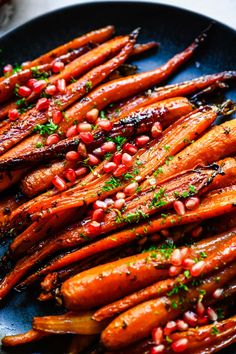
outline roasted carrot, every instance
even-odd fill
[[[31,329],[25,333],[16,335],[12,335],[3,337],[1,341],[2,341],[2,345],[7,347],[11,347],[25,344],[37,341],[48,336],[49,334]]]
[[[145,53],[145,52],[159,47],[159,43],[154,41],[150,41],[152,42],[149,42],[141,44],[137,44],[135,45],[133,50],[132,55],[133,56],[139,55]]]
[[[20,179],[24,176],[27,171],[27,169],[19,169],[17,170],[5,172],[0,172],[0,192],[2,192],[4,191],[15,184],[20,181]]]
[[[7,222],[12,211],[22,204],[26,201],[26,199],[21,193],[17,193],[16,191],[8,194],[2,198],[1,197],[0,204],[0,228],[2,228]]]

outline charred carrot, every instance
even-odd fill
[[[15,335],[6,336],[2,338],[2,345],[8,347],[12,347],[25,344],[34,342],[42,339],[43,338],[47,337],[49,334],[31,329],[32,330],[27,331],[26,333]]]

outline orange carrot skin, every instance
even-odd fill
[[[22,196],[20,196],[18,197],[17,193],[11,193],[6,196],[0,199],[0,229],[8,222],[11,212],[26,201],[26,198]]]
[[[6,347],[14,347],[16,346],[34,342],[39,340],[49,335],[50,334],[31,329],[27,332],[22,334],[6,336],[2,338],[2,345]]]
[[[9,171],[8,173],[4,172],[0,172],[0,192],[2,192],[6,190],[18,182],[19,182],[22,177],[23,177],[27,170],[25,169],[18,169],[20,170]]]
[[[157,299],[145,302],[127,311],[116,318],[111,322],[103,332],[101,337],[102,341],[106,348],[113,350],[117,350],[136,341],[140,340],[148,336],[151,332],[153,328],[160,326],[164,326],[167,322],[176,318],[198,300],[199,296],[199,290],[205,290],[208,297],[211,294],[218,288],[224,285],[236,275],[235,263],[216,273],[220,278],[219,283],[215,282],[215,275],[205,279],[203,284],[196,288],[190,286],[189,291],[184,293],[184,300],[183,304],[175,309],[172,306],[172,301],[175,301],[178,305],[182,295],[169,296],[163,296]]]

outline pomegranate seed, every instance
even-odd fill
[[[59,92],[63,94],[64,93],[66,92],[66,83],[65,79],[59,79],[57,82],[57,88]]]
[[[170,235],[170,234],[169,230],[165,229],[164,229],[160,231],[161,235],[163,235],[165,237],[169,237]]]
[[[141,182],[142,181],[142,177],[143,176],[139,175],[135,177],[135,179],[137,182]]]
[[[198,320],[198,325],[202,326],[208,324],[209,322],[209,320],[207,316],[205,315],[206,316],[199,317]]]
[[[107,173],[111,172],[115,170],[117,166],[114,162],[107,162],[103,167],[104,172]]]
[[[37,103],[36,106],[37,109],[41,111],[41,110],[45,110],[48,109],[49,105],[49,100],[46,98],[40,98]]]
[[[8,115],[8,117],[10,121],[14,121],[18,119],[20,115],[18,110],[16,109],[11,109],[13,110],[9,110]]]
[[[79,135],[80,139],[86,144],[92,143],[94,141],[93,134],[92,136],[91,132],[81,132]]]
[[[116,145],[115,143],[110,141],[111,142],[105,142],[101,147],[102,151],[105,153],[114,152],[116,149]]]
[[[24,97],[28,97],[31,93],[31,89],[29,87],[25,86],[21,86],[19,87],[17,92],[19,96]]]
[[[119,210],[122,209],[125,204],[125,199],[117,199],[114,203],[114,208]]]
[[[3,69],[3,73],[5,74],[9,73],[13,71],[13,66],[10,64],[6,64],[8,65],[5,65]]]
[[[188,325],[185,321],[181,320],[177,320],[176,324],[177,328],[177,330],[182,331],[186,331],[188,329]]]
[[[125,166],[130,167],[133,165],[133,157],[127,153],[124,153],[122,156],[122,162]]]
[[[92,166],[93,166],[97,165],[100,161],[97,157],[91,154],[88,154],[88,164]]]
[[[174,352],[181,352],[187,349],[188,347],[188,339],[186,338],[182,338],[178,340],[174,342],[173,342],[171,346]]]
[[[173,204],[173,206],[175,210],[178,215],[183,216],[185,213],[185,207],[183,203],[184,202],[178,201],[174,201]]]
[[[81,167],[79,168],[78,168],[75,172],[78,178],[79,177],[83,175],[88,171],[86,167]]]
[[[55,85],[51,84],[52,85],[48,85],[45,89],[45,93],[52,96],[57,92],[57,87]]]
[[[125,199],[126,196],[125,193],[121,192],[118,192],[116,195],[116,199]]]
[[[50,146],[51,145],[58,143],[60,139],[58,134],[53,134],[49,136],[48,136],[46,140],[46,145]]]
[[[209,319],[214,322],[217,321],[218,317],[217,313],[210,307],[208,307],[207,310],[207,314]]]
[[[171,257],[170,261],[172,265],[176,266],[180,266],[182,262],[181,253],[182,252],[178,249],[175,249],[172,254]]]
[[[177,275],[181,273],[182,269],[181,267],[171,266],[169,269],[169,276],[170,276],[172,277]]]
[[[116,177],[118,177],[123,176],[121,175],[127,172],[127,167],[125,165],[121,164],[120,164],[113,173],[113,175]]]
[[[96,221],[93,221],[89,223],[87,227],[88,227],[88,231],[92,233],[93,232],[98,232],[100,229],[101,225],[100,223]]]
[[[185,206],[188,210],[192,210],[196,209],[199,205],[200,203],[200,199],[197,197],[192,197],[188,198],[185,202]]]
[[[103,209],[99,208],[101,209],[98,209],[94,210],[93,214],[92,215],[92,220],[95,221],[101,222],[104,218],[105,214]]]
[[[70,168],[68,168],[65,172],[65,176],[67,180],[71,182],[75,182],[77,175],[76,177],[76,173],[74,169]]]
[[[185,258],[182,262],[182,264],[183,268],[188,269],[190,269],[195,263],[195,261],[193,259],[189,258]]]
[[[136,191],[139,185],[137,182],[133,182],[129,184],[129,185],[125,187],[124,192],[125,194],[129,195],[133,195]]]
[[[36,81],[33,86],[33,92],[38,94],[39,93],[47,86],[47,82],[44,80],[36,80]]]
[[[155,139],[159,138],[162,132],[162,126],[160,122],[155,122],[152,127],[151,130],[151,134],[154,139]]]
[[[78,146],[78,152],[82,157],[86,157],[87,155],[87,151],[86,147],[84,143],[80,142]]]
[[[196,263],[192,266],[190,271],[192,276],[195,277],[199,276],[201,274],[205,267],[205,263],[204,261],[200,261]]]
[[[95,108],[91,110],[86,113],[86,119],[91,123],[95,123],[99,115],[99,110]]]
[[[199,226],[193,229],[191,235],[192,233],[192,237],[196,238],[200,236],[201,235],[203,231],[203,227],[201,226]]]
[[[160,327],[153,329],[152,332],[152,338],[155,344],[158,345],[162,343],[163,341],[163,329]]]
[[[78,160],[80,156],[78,152],[74,151],[70,151],[66,153],[66,157],[65,155],[67,161],[76,161]]]
[[[114,203],[113,199],[109,198],[107,198],[103,201],[106,203],[107,207],[112,206]]]
[[[91,124],[87,123],[80,123],[77,127],[77,129],[79,133],[84,132],[89,132],[93,129],[92,128]]]
[[[164,334],[167,336],[169,336],[172,332],[176,330],[177,326],[176,328],[176,322],[174,321],[169,321],[166,325],[164,329]]]
[[[97,123],[97,124],[102,130],[109,131],[111,130],[113,125],[112,122],[107,119],[101,119],[103,120],[99,120]]]
[[[107,204],[103,201],[98,200],[93,203],[93,208],[96,209],[105,209],[103,210],[107,209]]]
[[[165,346],[162,344],[151,348],[150,350],[150,354],[163,354],[165,351]]]
[[[52,182],[52,183],[55,187],[56,188],[61,191],[65,190],[66,188],[66,184],[65,180],[57,175],[53,177]]]
[[[196,311],[199,316],[203,316],[203,315],[205,312],[205,308],[202,302],[200,301],[199,300],[196,306]]]
[[[186,247],[185,247],[180,250],[182,262],[183,262],[183,260],[187,258],[190,254],[191,252],[190,248]]]
[[[122,153],[118,152],[116,152],[113,157],[113,162],[117,165],[119,165],[121,162],[122,157]]]
[[[104,156],[104,153],[100,147],[96,148],[94,151],[93,149],[93,154],[97,156],[97,157],[101,157]]]
[[[77,135],[77,126],[75,125],[73,125],[67,129],[66,136],[68,138],[73,137]]]
[[[143,136],[140,136],[135,139],[135,143],[138,147],[142,147],[146,145],[150,140],[151,139],[147,136],[145,135],[141,135]]]
[[[191,311],[187,311],[186,313],[185,311],[183,318],[184,320],[189,326],[194,327],[196,326],[198,318],[196,313],[195,313]]]
[[[32,90],[35,84],[38,80],[37,80],[33,78],[29,79],[27,82],[27,86],[31,88]]]
[[[216,289],[213,293],[213,298],[217,299],[220,298],[223,293],[224,290],[221,288]]]
[[[136,146],[130,143],[125,143],[123,147],[123,150],[130,154],[130,155],[134,155],[136,154],[138,150]]]
[[[55,61],[52,66],[52,69],[53,73],[58,73],[64,69],[64,63],[61,61]]]
[[[52,119],[53,123],[57,125],[62,121],[63,117],[62,113],[61,112],[57,110],[58,111],[54,111],[52,115]]]

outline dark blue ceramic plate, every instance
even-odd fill
[[[208,25],[211,20],[203,16],[187,11],[173,7],[151,3],[133,2],[100,2],[96,2],[64,8],[39,17],[12,31],[0,39],[0,65],[7,63],[20,63],[31,59],[85,32],[110,24],[115,25],[119,34],[127,33],[137,27],[143,27],[138,41],[146,41],[155,40],[161,42],[161,48],[156,52],[138,59],[134,63],[138,65],[140,71],[150,70],[162,64],[176,53],[186,47],[192,40],[199,33]],[[215,23],[206,44],[185,67],[174,76],[169,82],[175,82],[193,78],[202,75],[235,68],[236,61],[235,54],[236,32],[220,23]],[[31,292],[18,293],[14,291],[0,307],[0,338],[6,334],[12,334],[27,331],[30,327],[32,316],[48,314],[55,312],[53,305],[38,304]],[[1,353],[20,353],[25,354],[29,353],[42,354],[65,353],[64,338],[61,342],[58,338],[53,340],[51,339],[43,344],[37,344],[31,347],[27,347],[6,351],[1,348]],[[226,96],[236,100],[236,92],[235,87],[227,91]],[[225,349],[224,353],[236,353],[235,347]],[[2,254],[6,245],[1,250]]]

